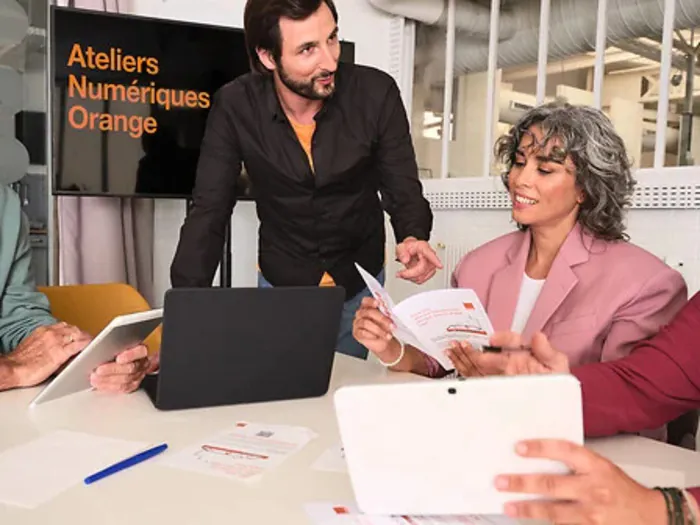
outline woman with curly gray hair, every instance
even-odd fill
[[[538,162],[546,158],[548,163],[563,166],[562,177],[554,178],[569,190],[572,182],[576,187],[579,206],[570,208],[583,228],[598,238],[606,240],[620,240],[625,238],[624,210],[629,206],[635,184],[624,144],[608,119],[602,112],[590,107],[552,104],[539,107],[530,111],[512,128],[511,132],[497,140],[496,154],[505,168],[502,179],[506,188],[510,190],[510,179],[517,179],[524,166],[527,151],[539,154],[534,160]],[[524,216],[525,210],[538,210],[515,198],[514,205],[514,219],[523,218],[524,222],[518,222],[524,230],[527,226],[528,219]],[[538,165],[539,174],[546,175],[553,171]]]
[[[530,109],[496,145],[496,153],[506,167],[502,178],[512,200],[512,216],[520,230],[497,238],[465,255],[452,276],[453,287],[474,289],[484,305],[496,332],[519,332],[526,344],[542,332],[556,348],[566,349],[571,366],[620,358],[628,353],[636,341],[653,336],[662,325],[670,321],[688,299],[683,277],[650,253],[628,242],[624,232],[624,209],[629,205],[634,185],[624,144],[603,112],[592,108],[553,103]],[[392,337],[392,324],[369,298],[355,317],[354,336],[390,368],[440,377],[448,372],[435,358]],[[502,373],[501,369],[479,366],[480,355],[465,342],[469,334],[466,326],[460,342],[453,342],[446,352],[455,370],[463,376]]]

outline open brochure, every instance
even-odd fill
[[[380,304],[379,308],[386,315],[391,318],[396,327],[393,335],[400,341],[418,348],[434,358],[447,370],[454,368],[445,351],[452,341],[468,341],[476,350],[489,344],[489,339],[493,332],[493,327],[477,295],[473,290],[464,288],[436,290],[418,293],[396,304],[392,300],[382,285],[368,272],[356,263],[357,268],[374,297]]]

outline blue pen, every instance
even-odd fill
[[[93,483],[110,475],[135,465],[159,454],[167,449],[167,444],[162,444],[125,459],[100,471],[85,478],[84,483],[87,485]]]

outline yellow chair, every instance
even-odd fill
[[[74,285],[41,287],[37,288],[48,297],[52,314],[57,319],[76,326],[94,337],[116,316],[149,310],[150,306],[143,296],[133,287],[124,283],[107,283],[103,284]],[[159,351],[162,331],[160,326],[144,341],[150,352]]]

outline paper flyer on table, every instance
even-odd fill
[[[453,365],[445,355],[445,351],[452,341],[468,341],[476,350],[488,344],[493,328],[490,320],[476,293],[470,289],[460,288],[428,291],[415,294],[396,305],[381,284],[368,272],[356,263],[358,270],[374,297],[380,304],[380,310],[391,319],[397,327],[394,333],[395,337],[404,343],[417,347],[433,357],[447,370],[452,369]]]
[[[4,450],[0,455],[0,505],[5,504],[31,509],[41,506],[75,485],[81,484],[86,477],[149,447],[150,443],[118,439],[65,430],[56,430],[26,443]]]
[[[256,480],[264,473],[278,466],[287,458],[300,450],[308,443],[317,436],[313,431],[304,427],[255,423],[241,421],[209,439],[187,448],[163,461],[164,465],[181,469],[246,481]]]
[[[344,450],[341,444],[336,444],[329,448],[321,455],[317,459],[312,465],[312,469],[321,471],[332,472],[347,473],[347,464],[345,460]]]
[[[314,525],[516,525],[520,522],[504,516],[377,516],[373,516],[362,514],[355,505],[342,503],[338,504],[330,502],[315,502],[305,505],[305,512]]]

